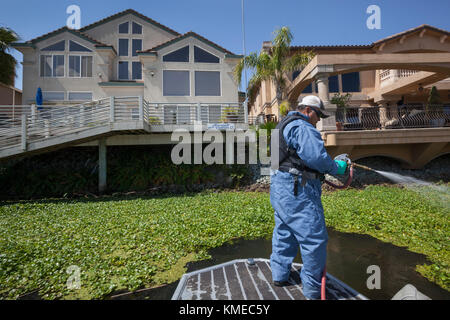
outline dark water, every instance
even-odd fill
[[[434,300],[450,300],[450,293],[437,285],[432,283],[415,271],[415,266],[427,263],[425,256],[411,252],[403,248],[382,242],[370,236],[337,232],[329,227],[328,232],[329,236],[327,266],[327,272],[344,282],[370,299],[379,300],[391,299],[399,290],[409,283],[413,285],[421,292]],[[190,272],[236,259],[250,258],[270,258],[271,250],[271,240],[240,240],[210,251],[212,259],[187,264],[187,272]],[[163,287],[125,295],[116,298],[127,299],[171,299],[179,281]],[[381,284],[380,289],[368,289],[366,282],[373,272],[367,273],[367,268],[372,265],[379,266],[381,274]],[[301,263],[300,253],[294,261]]]

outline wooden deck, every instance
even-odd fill
[[[307,300],[303,294],[299,271],[301,270],[302,264],[293,264],[289,281],[291,283],[289,286],[277,287],[272,284],[272,279],[269,259],[241,259],[185,274],[181,279],[177,288],[171,300]],[[330,300],[366,300],[367,298],[332,276],[327,273],[327,280],[326,297]]]

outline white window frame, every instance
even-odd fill
[[[51,44],[47,46],[46,47],[39,50],[41,52],[66,52],[69,43],[67,42],[66,44],[66,39],[65,39],[58,41]],[[61,51],[62,50],[43,50],[51,46],[61,43],[62,42],[64,42],[64,46],[65,50]]]
[[[131,35],[136,36],[143,36],[144,32],[144,26],[141,24],[135,21],[130,21],[130,26],[129,31]],[[142,30],[142,33],[140,34],[134,34],[133,31],[133,23],[135,23],[140,26],[141,26]]]
[[[93,92],[91,91],[68,91],[67,94],[67,101],[92,101],[93,99]],[[91,94],[91,100],[70,100],[70,94],[72,93],[87,93]]]
[[[94,72],[94,57],[91,55],[68,54],[68,63],[67,67],[68,67],[67,77],[70,78],[93,78]],[[83,77],[82,74],[82,57],[91,57],[92,59],[92,74],[90,77],[88,76]],[[79,64],[80,76],[70,76],[70,58],[71,56],[78,57],[80,57],[79,62]]]
[[[196,70],[198,69],[194,70],[194,96],[197,97],[222,97],[223,95],[223,89],[222,72],[219,70]],[[195,72],[218,72],[219,74],[219,79],[220,83],[219,87],[220,91],[220,95],[216,96],[208,95],[196,95],[196,88],[195,83],[196,81]],[[210,64],[209,62],[208,64]]]
[[[61,52],[64,54],[40,54],[39,60],[40,78],[65,78],[66,74],[66,56],[64,52]],[[64,58],[64,75],[62,76],[53,76],[54,62],[54,56],[63,56]],[[51,76],[43,76],[42,73],[41,66],[41,62],[42,56],[50,56],[52,57],[51,68]]]
[[[133,56],[133,41],[136,40],[140,40],[141,42],[141,49],[140,49],[142,52],[143,48],[143,39],[139,38],[129,38],[131,39],[128,39],[132,41],[129,41],[129,45],[131,50],[129,50],[130,56],[130,57],[135,58],[139,57],[137,56],[139,55]]]
[[[120,35],[129,35],[130,33],[131,28],[132,30],[132,24],[131,26],[130,21],[124,21],[124,22],[118,24],[117,26],[118,30],[117,28],[117,33]],[[126,33],[120,33],[120,26],[123,24],[127,23],[128,22],[128,32]]]
[[[78,53],[92,54],[93,52],[93,50],[92,50],[84,45],[83,45],[80,43],[74,40],[70,39],[68,39],[68,47],[67,51],[70,55],[71,52]],[[91,51],[70,51],[70,41],[71,41],[79,45],[80,46],[84,47],[89,50]]]
[[[211,65],[218,65],[222,63],[222,58],[218,56],[210,51],[198,45],[193,44],[193,60],[192,62],[196,64]],[[204,62],[195,62],[195,47],[197,47],[201,49],[218,58],[219,60],[219,62],[218,63]]]
[[[193,59],[193,57],[191,54],[191,46],[192,45],[189,44],[179,47],[178,48],[168,52],[161,56],[161,62],[163,63],[167,63],[171,64],[176,63],[192,63]],[[187,46],[188,48],[188,55],[189,53],[188,59],[189,57],[188,62],[172,61],[164,61],[164,57],[167,55],[184,48]]]
[[[117,52],[118,57],[123,58],[128,58],[132,57],[130,55],[131,52],[130,47],[130,38],[118,38],[117,47],[118,51]],[[127,55],[125,56],[120,55],[120,40],[128,40],[128,42]]]
[[[132,79],[130,79],[132,75],[131,73],[130,75],[130,61],[126,60],[119,60],[117,63],[117,76],[118,80],[130,81]],[[120,70],[119,68],[120,62],[124,62],[128,63],[128,77],[129,78],[125,79],[120,78]]]
[[[131,80],[134,81],[138,81],[143,80],[143,64],[139,61],[131,61],[131,64],[129,64],[129,68],[131,65],[131,74],[130,72]],[[139,63],[141,67],[141,78],[139,79],[134,79],[133,76],[133,63]]]
[[[161,80],[162,95],[165,97],[192,97],[192,93],[191,74],[191,70],[187,69],[163,69]],[[188,78],[189,80],[189,95],[178,96],[172,95],[164,95],[164,71],[183,71],[188,72],[189,76]]]

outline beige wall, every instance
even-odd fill
[[[22,51],[24,55],[23,72],[23,100],[24,104],[34,103],[37,88],[41,87],[42,91],[64,91],[66,101],[68,98],[68,92],[92,92],[94,100],[105,96],[104,92],[97,84],[109,78],[109,73],[105,67],[109,62],[107,53],[102,51],[98,52],[92,42],[82,39],[69,32],[64,32],[53,37],[44,40],[36,44],[36,49],[26,49]],[[65,55],[65,76],[56,78],[52,77],[40,77],[40,56],[48,54]],[[85,56],[93,56],[93,69],[91,78],[76,78],[68,77],[69,67],[69,54]],[[65,52],[55,52],[41,51],[41,49],[61,41],[66,40],[66,45]],[[74,53],[69,51],[68,40],[72,40],[85,47],[93,51],[92,52]],[[103,78],[98,77],[100,72]]]
[[[129,57],[121,57],[117,56],[109,62],[109,66],[111,67],[112,71],[111,79],[118,79],[118,62],[122,60],[127,61],[139,61],[139,57],[131,57],[131,39],[142,39],[143,50],[147,50],[176,37],[172,34],[168,32],[156,27],[148,22],[132,14],[129,14],[105,23],[83,32],[102,43],[114,46],[115,50],[119,54],[118,42],[120,38],[129,39]],[[119,25],[126,22],[130,22],[129,27],[131,33],[132,21],[143,26],[143,35],[137,35],[131,34],[125,35],[118,32]]]
[[[159,50],[157,56],[141,56],[141,60],[144,68],[145,92],[144,97],[151,102],[165,102],[170,103],[176,102],[195,103],[199,102],[206,103],[213,103],[217,102],[226,103],[238,103],[238,87],[236,82],[233,77],[233,69],[240,59],[232,58],[226,58],[224,53],[210,46],[194,37],[191,36],[174,43]],[[190,72],[190,96],[163,96],[163,70],[181,70]],[[221,96],[195,96],[195,71],[219,71],[221,82]],[[188,45],[190,49],[190,63],[172,62],[163,62],[163,56],[173,51],[183,48]],[[194,63],[194,45],[220,58],[220,63]]]

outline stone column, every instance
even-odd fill
[[[335,104],[331,104],[329,100],[329,96],[328,75],[327,73],[320,73],[316,76],[317,82],[318,96],[323,102],[325,107],[326,113],[331,116],[325,119],[321,119],[317,124],[317,129],[320,131],[337,131],[336,124],[336,113],[337,107]]]
[[[389,119],[388,116],[387,103],[383,102],[379,103],[379,118],[381,126],[381,129],[385,129],[386,125],[386,123]]]

